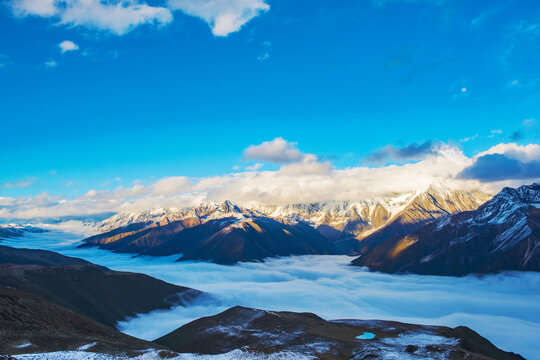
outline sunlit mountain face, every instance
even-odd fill
[[[427,359],[540,359],[536,336],[540,331],[540,77],[540,6],[533,0],[460,1],[454,0],[277,1],[273,0],[14,0],[0,3],[0,149],[0,355],[10,359]]]

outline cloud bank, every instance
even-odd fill
[[[199,178],[180,176],[166,177],[145,185],[138,182],[130,187],[119,186],[113,190],[91,190],[82,195],[73,198],[45,193],[32,197],[3,197],[0,203],[0,219],[15,219],[53,218],[117,212],[129,212],[147,209],[173,207],[179,208],[195,206],[203,202],[221,202],[229,200],[245,205],[281,205],[332,200],[346,200],[359,201],[392,196],[401,193],[422,189],[434,182],[448,183],[466,190],[478,190],[491,193],[497,192],[504,186],[515,186],[540,180],[540,145],[499,144],[473,157],[466,156],[458,147],[447,144],[430,142],[402,147],[388,146],[388,152],[403,159],[423,155],[419,161],[375,167],[357,166],[337,170],[330,161],[321,159],[313,154],[301,152],[296,145],[280,138],[247,147],[243,153],[244,160],[258,161],[244,170],[218,176]],[[275,170],[265,170],[264,163],[278,164],[279,168]]]
[[[474,160],[473,164],[464,169],[458,176],[464,179],[477,179],[484,182],[491,182],[512,179],[516,179],[533,181],[540,178],[540,145],[532,144],[522,146],[512,143],[510,144],[500,144],[483,153],[479,154]]]
[[[400,147],[393,145],[389,145],[366,156],[365,161],[369,163],[383,164],[389,161],[394,161],[401,162],[412,161],[424,158],[428,155],[432,155],[436,154],[440,145],[430,140],[420,143],[415,143]]]
[[[246,263],[235,266],[226,266],[201,262],[174,263],[175,257],[158,258],[144,257],[132,257],[128,254],[118,254],[93,248],[77,249],[74,245],[83,237],[52,231],[44,234],[34,234],[20,238],[6,240],[8,246],[42,248],[85,259],[116,270],[141,272],[169,282],[210,292],[218,301],[200,303],[192,307],[178,307],[171,310],[150,313],[120,324],[122,330],[132,335],[152,340],[196,318],[212,315],[232,306],[239,305],[274,310],[283,310],[315,313],[327,319],[351,318],[392,320],[414,323],[454,326],[464,325],[472,328],[506,351],[514,351],[529,359],[540,358],[536,335],[540,330],[540,273],[516,273],[478,277],[470,276],[461,278],[409,275],[393,275],[368,272],[360,268],[349,266],[350,256],[308,256],[274,259],[261,263]]]
[[[21,17],[32,16],[52,19],[59,25],[88,28],[107,31],[117,35],[123,35],[141,25],[150,24],[161,26],[167,25],[173,21],[173,11],[179,10],[188,15],[199,17],[208,23],[214,35],[219,36],[226,36],[241,29],[241,27],[261,13],[269,10],[269,5],[263,0],[169,0],[166,7],[150,5],[144,1],[134,0],[12,0],[7,3],[15,15]]]

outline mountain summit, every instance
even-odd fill
[[[375,270],[387,272],[411,272],[421,274],[450,275],[463,275],[471,273],[497,272],[507,270],[519,270],[540,271],[540,185],[535,183],[517,188],[505,188],[491,200],[482,205],[476,210],[444,216],[409,235],[394,237],[373,247],[362,256],[354,261],[354,265],[367,266]]]

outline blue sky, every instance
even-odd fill
[[[540,7],[535,0],[495,1],[420,0],[306,1],[221,0],[209,13],[202,10],[207,0],[173,0],[166,2],[147,2],[154,23],[141,24],[109,15],[105,6],[94,17],[47,8],[48,0],[18,0],[1,4],[0,17],[0,116],[2,123],[0,197],[34,196],[41,193],[74,197],[90,190],[132,186],[136,180],[149,183],[171,175],[203,178],[235,172],[254,164],[243,156],[245,148],[281,137],[303,152],[332,163],[335,170],[367,165],[378,166],[420,159],[398,158],[394,150],[383,163],[366,164],[378,150],[443,143],[459,148],[469,158],[500,143],[535,144],[539,139],[537,124],[540,114]],[[237,12],[231,23],[220,23],[219,15]],[[62,52],[60,42],[71,41],[77,49]],[[269,160],[262,169],[277,170],[283,165]],[[143,4],[128,0],[123,5],[126,9]],[[78,0],[71,0],[64,4],[78,4]]]

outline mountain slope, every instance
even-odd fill
[[[159,348],[159,346],[152,343],[134,338],[94,321],[68,309],[31,294],[15,289],[0,286],[0,340],[0,353],[4,355],[33,352],[43,352],[65,350],[75,350],[81,347],[85,347],[89,350],[98,351],[104,353],[115,353],[152,348]]]
[[[155,225],[134,231],[135,224],[130,225],[126,228],[126,232],[118,234],[116,230],[85,239],[85,246],[97,246],[118,252],[138,253],[146,255],[161,256],[177,254],[183,254],[180,260],[206,260],[222,264],[233,264],[240,261],[258,261],[267,257],[309,254],[328,254],[333,252],[333,244],[309,225],[302,223],[292,223],[269,218],[250,215],[249,217],[238,208],[235,212],[228,211],[223,213],[235,215],[217,219],[213,218],[209,219],[189,218],[173,222],[163,226]]]
[[[267,354],[288,353],[291,358],[295,355],[312,356],[318,359],[427,359],[496,359],[501,360],[524,359],[518,355],[502,351],[473,331],[465,327],[450,328],[444,327],[415,325],[386,321],[339,320],[335,321],[327,321],[311,313],[275,312],[236,306],[216,315],[195,320],[154,341],[175,351],[208,354],[222,354],[236,349]],[[356,339],[364,333],[371,333],[376,337],[371,340]]]
[[[436,221],[409,235],[395,237],[374,247],[364,255],[353,261],[354,266],[367,266],[374,270],[388,272],[411,272],[421,274],[450,275],[464,275],[470,273],[483,273],[510,270],[519,270],[540,271],[540,184],[533,184],[515,189],[506,187],[492,199],[473,211],[469,211],[443,217]]]
[[[467,192],[440,184],[432,184],[424,191],[418,193],[412,199],[400,212],[387,223],[378,230],[367,236],[359,243],[358,249],[360,253],[365,253],[379,244],[394,236],[399,236],[409,234],[442,216],[459,212],[471,210],[475,209],[490,198],[490,196],[479,192]]]
[[[203,294],[199,291],[167,283],[143,274],[113,271],[107,268],[90,263],[80,259],[67,257],[50,251],[22,249],[14,249],[0,245],[0,286],[12,287],[44,298],[109,326],[113,326],[119,321],[139,313],[145,313],[153,310],[169,308],[173,305],[187,304]]]

